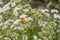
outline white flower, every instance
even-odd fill
[[[11,6],[13,7],[16,6],[15,2],[11,2]]]
[[[2,29],[3,30],[7,28],[9,26],[6,25],[2,26],[1,30]]]
[[[18,11],[16,10],[21,10],[23,8],[21,7],[19,8],[17,7],[13,10]]]
[[[48,40],[48,38],[47,37],[43,37],[44,40]]]
[[[60,32],[60,29],[58,29],[57,32]]]
[[[4,40],[12,40],[8,37],[4,37]]]
[[[8,20],[4,22],[5,25],[10,23],[9,22]]]
[[[60,19],[60,15],[58,15],[58,19]]]
[[[14,30],[18,29],[19,30],[23,30],[25,29],[21,26],[17,26],[19,27],[14,27]]]
[[[34,40],[37,40],[37,36],[35,35],[33,36]]]
[[[2,16],[0,16],[0,22],[2,20]]]
[[[3,11],[2,7],[1,9],[0,7],[0,13],[4,12]]]
[[[39,11],[43,12],[41,13],[48,12],[50,11],[47,9],[43,9]]]
[[[49,12],[49,10],[47,9],[43,9],[47,12]]]
[[[15,24],[19,24],[20,20],[16,20],[12,23]]]
[[[34,20],[30,17],[29,16],[26,20],[27,22],[31,20]]]
[[[22,11],[29,12],[29,9],[22,9],[24,10]]]
[[[23,14],[18,18],[26,18],[28,16],[24,14]]]
[[[4,12],[10,9],[10,8],[11,7],[7,6],[2,8],[3,12]]]
[[[7,21],[13,22],[15,20],[10,19]]]
[[[54,14],[54,18],[58,18],[58,14]]]
[[[12,3],[10,2],[9,2],[2,7],[4,7],[8,6]]]
[[[18,11],[16,10],[21,10],[22,8],[23,7],[19,8],[18,7],[18,6],[14,9],[13,14],[16,16],[18,16]]]
[[[4,12],[10,9],[10,5],[9,7],[10,3],[11,2],[8,3],[1,8],[0,9],[0,13],[3,12]]]
[[[4,23],[0,23],[0,26],[4,25],[2,24]]]
[[[38,20],[38,25],[41,26],[46,27],[44,26],[48,23],[43,21]]]
[[[5,10],[3,12],[8,10],[9,9],[10,9],[9,5],[12,3],[10,2],[8,3],[5,5],[4,5],[2,9]]]
[[[10,20],[6,20],[4,23],[5,25],[9,24],[7,25],[11,24],[8,22],[13,22],[15,20],[8,19]]]
[[[25,30],[24,29],[22,26],[20,26],[18,27],[17,28],[17,29],[21,30]]]
[[[57,9],[53,9],[52,8],[51,13],[59,13]]]
[[[18,16],[18,12],[14,10],[13,13],[15,16]]]
[[[22,38],[24,40],[28,40],[28,36],[27,35],[23,35]]]
[[[53,2],[49,2],[47,5],[48,8],[52,3]]]
[[[47,14],[45,15],[49,17],[50,16],[49,13],[45,13]]]
[[[12,24],[11,27],[12,28],[15,26]]]
[[[41,40],[43,39],[39,39],[37,40]]]
[[[60,19],[60,15],[58,14],[54,14],[54,18],[56,18]]]

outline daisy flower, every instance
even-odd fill
[[[29,12],[29,9],[23,9],[24,12]]]
[[[13,1],[11,1],[11,5],[12,7],[16,6],[16,3]]]
[[[57,9],[51,9],[51,13],[59,13]]]

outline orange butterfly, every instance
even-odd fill
[[[25,18],[22,18],[21,21],[22,24],[26,24],[26,22]]]

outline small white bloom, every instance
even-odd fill
[[[4,25],[2,24],[4,23],[0,23],[0,26]]]
[[[52,8],[51,13],[59,13],[58,10],[54,9],[53,10]]]
[[[39,39],[37,40],[41,40],[43,39]]]
[[[44,13],[46,11],[44,9],[40,11]]]
[[[54,14],[54,18],[58,18],[58,14]]]
[[[19,20],[17,20],[13,22],[13,24],[17,24],[21,21]]]
[[[16,6],[15,2],[11,2],[11,6],[13,7]]]
[[[12,3],[10,2],[9,2],[2,7],[4,7],[8,6]]]
[[[24,10],[22,11],[29,12],[29,9],[22,9]]]
[[[6,37],[4,37],[4,40],[12,40],[10,38]]]
[[[14,15],[17,16],[18,16],[18,11],[16,10],[21,10],[22,8],[23,7],[20,8],[16,7],[13,12]]]
[[[41,9],[43,10],[39,10],[44,13],[45,12],[49,12],[49,10],[47,9]]]
[[[1,30],[2,29],[3,30],[7,28],[9,26],[6,25],[2,26]]]
[[[12,28],[15,26],[12,24],[11,27]]]
[[[24,29],[22,26],[20,26],[18,27],[17,28],[17,29],[21,30],[25,30]]]
[[[37,36],[35,35],[33,36],[34,40],[37,40]]]
[[[0,13],[4,12],[3,11],[2,7],[1,9],[0,7]]]
[[[48,40],[48,38],[47,37],[43,37],[44,40]]]
[[[0,12],[4,12],[10,9],[9,4],[10,6],[10,2],[8,3],[1,8],[0,7]]]
[[[47,5],[48,8],[52,3],[53,2],[49,2]]]
[[[10,8],[11,7],[7,6],[2,8],[3,12],[4,12],[10,9]]]
[[[13,22],[15,20],[10,19],[7,21]]]
[[[57,32],[60,32],[60,29],[58,29]]]
[[[29,16],[26,20],[27,22],[31,20],[34,20],[30,17]]]
[[[9,22],[7,19],[4,23],[5,25],[10,23]]]
[[[47,12],[49,12],[49,10],[47,9],[43,9]]]
[[[27,35],[23,35],[22,38],[24,40],[28,40],[28,36]]]
[[[28,16],[24,14],[23,14],[18,18],[26,18]]]
[[[2,20],[2,16],[0,16],[0,22]]]
[[[50,16],[49,13],[45,13],[47,14],[45,15],[49,17]]]
[[[22,7],[18,8],[17,6],[14,10],[17,10],[15,11],[20,10],[22,9]]]
[[[5,25],[9,25],[10,23],[8,22],[13,22],[15,20],[8,19],[10,20],[6,20],[4,23]]]
[[[58,15],[58,19],[60,19],[60,15]]]
[[[18,12],[14,10],[13,13],[15,16],[18,16]]]

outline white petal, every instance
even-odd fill
[[[2,24],[4,23],[0,23],[0,26],[4,25]]]
[[[53,10],[52,8],[51,13],[59,13],[58,10],[54,9]]]
[[[37,40],[37,36],[35,35],[33,36],[34,40]]]
[[[58,18],[58,14],[54,14],[54,18]]]
[[[53,2],[49,2],[47,5],[48,8],[52,3]]]
[[[14,10],[13,13],[15,16],[18,16],[18,12]]]
[[[43,9],[47,12],[49,12],[49,10],[47,9]]]
[[[26,21],[27,21],[27,22],[31,20],[32,21],[34,20],[30,17],[28,17]]]
[[[19,20],[17,20],[13,22],[13,24],[17,24],[21,21]]]
[[[60,15],[58,15],[58,19],[60,19]]]
[[[23,14],[19,17],[22,18],[26,18],[28,16],[24,14]]]
[[[11,6],[13,7],[16,6],[15,2],[11,2]]]
[[[23,11],[28,12],[30,10],[26,9],[23,9]]]

